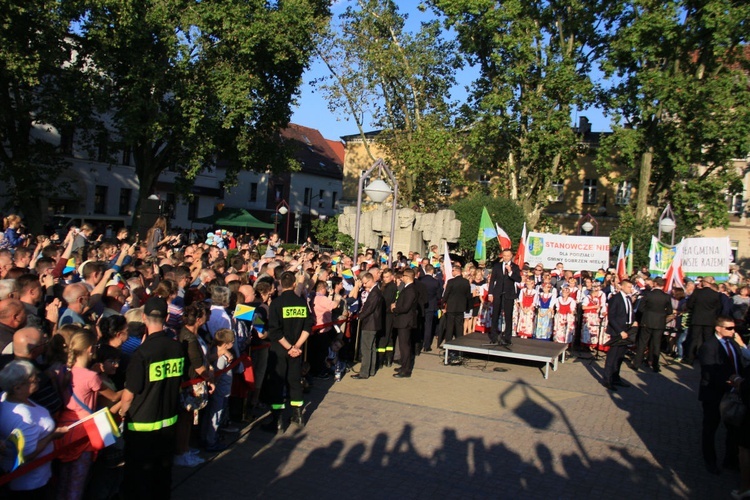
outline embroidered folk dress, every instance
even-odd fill
[[[538,295],[537,302],[538,306],[535,332],[534,337],[538,339],[549,340],[552,334],[552,330],[554,313],[554,305],[556,300],[553,293],[542,292],[542,293]]]
[[[561,343],[570,343],[573,341],[576,327],[576,300],[569,296],[567,299],[563,297],[559,297],[556,302],[556,312],[554,320],[553,337],[553,341]]]

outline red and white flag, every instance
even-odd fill
[[[527,234],[526,223],[524,222],[522,233],[518,247],[513,262],[517,264],[522,270],[525,262],[526,248],[526,244]]]
[[[497,237],[501,251],[506,249],[510,249],[512,244],[511,240],[508,234],[496,223],[495,225],[497,234]]]
[[[683,271],[682,264],[683,242],[680,242],[676,247],[674,258],[664,277],[665,282],[663,290],[667,293],[670,293],[674,285],[684,289],[685,276]]]
[[[102,408],[102,409],[70,425],[69,429],[80,424],[88,436],[92,446],[96,450],[101,450],[115,443],[116,438],[120,436],[119,428],[115,423],[113,418],[108,408]]]
[[[620,281],[621,280],[627,279],[628,275],[627,274],[627,268],[626,263],[624,243],[621,243],[618,255],[616,269],[617,275]]]
[[[443,272],[444,276],[444,285],[447,285],[448,281],[452,278],[452,265],[449,253],[448,245],[447,241],[443,244],[445,245],[444,250]]]

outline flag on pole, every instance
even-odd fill
[[[70,429],[80,424],[86,432],[88,436],[92,446],[96,450],[101,450],[115,443],[116,439],[120,436],[120,432],[108,408],[105,407],[82,419],[70,425]]]
[[[482,213],[478,230],[478,234],[475,252],[475,259],[478,261],[486,261],[486,242],[490,239],[494,238],[498,236],[497,232],[491,220],[486,207],[483,207]]]
[[[247,306],[248,305],[237,304],[233,316],[234,318],[243,320],[252,321],[254,316],[255,311],[255,307]]]
[[[628,245],[625,251],[626,272],[627,276],[633,276],[633,237],[631,234]]]
[[[683,242],[681,242],[676,246],[675,255],[664,277],[665,283],[663,289],[665,293],[670,293],[674,285],[684,289],[685,276],[683,271],[682,264]]]
[[[620,280],[627,279],[628,275],[626,267],[626,261],[624,243],[621,243],[618,255],[616,269],[617,275]]]
[[[527,234],[526,223],[524,222],[522,233],[518,247],[513,262],[517,264],[519,268],[523,268],[525,260],[526,250],[526,244]]]
[[[447,240],[444,244],[444,259],[443,264],[444,284],[447,286],[448,280],[452,278],[452,267]]]
[[[500,250],[510,249],[512,244],[511,240],[507,233],[496,223],[495,225],[497,234],[497,238],[500,246]]]

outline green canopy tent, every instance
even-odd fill
[[[243,227],[245,228],[274,229],[274,224],[262,222],[244,209],[232,209],[233,213],[223,214],[226,210],[226,209],[222,211],[222,216],[214,221],[213,224],[217,226]]]

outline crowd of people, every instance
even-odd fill
[[[410,379],[417,355],[442,348],[445,343],[474,332],[486,332],[489,342],[511,348],[513,337],[540,339],[607,353],[604,384],[610,391],[629,386],[618,375],[625,349],[636,341],[635,371],[645,362],[659,372],[662,345],[674,359],[690,363],[699,355],[702,365],[717,318],[747,334],[748,289],[741,275],[718,286],[710,276],[663,294],[663,281],[643,270],[622,281],[612,269],[574,273],[561,262],[553,269],[516,263],[509,249],[494,266],[445,261],[433,246],[425,257],[415,252],[390,254],[388,245],[355,256],[320,249],[309,240],[290,251],[275,233],[255,239],[217,230],[202,236],[168,231],[165,218],[159,218],[142,241],[122,229],[106,239],[88,225],[70,230],[64,238],[25,235],[20,217],[9,215],[0,248],[0,387],[0,431],[4,471],[54,453],[56,458],[10,481],[0,492],[14,498],[169,498],[172,465],[192,468],[206,460],[201,454],[221,452],[241,421],[271,413],[263,428],[281,434],[291,425],[304,427],[304,395],[310,384],[326,378],[366,380],[396,365],[393,378]],[[95,449],[75,423],[103,408],[122,420],[122,437],[106,449]],[[708,422],[704,421],[704,455],[709,465],[719,413],[703,399]],[[732,380],[741,386],[739,364]]]

